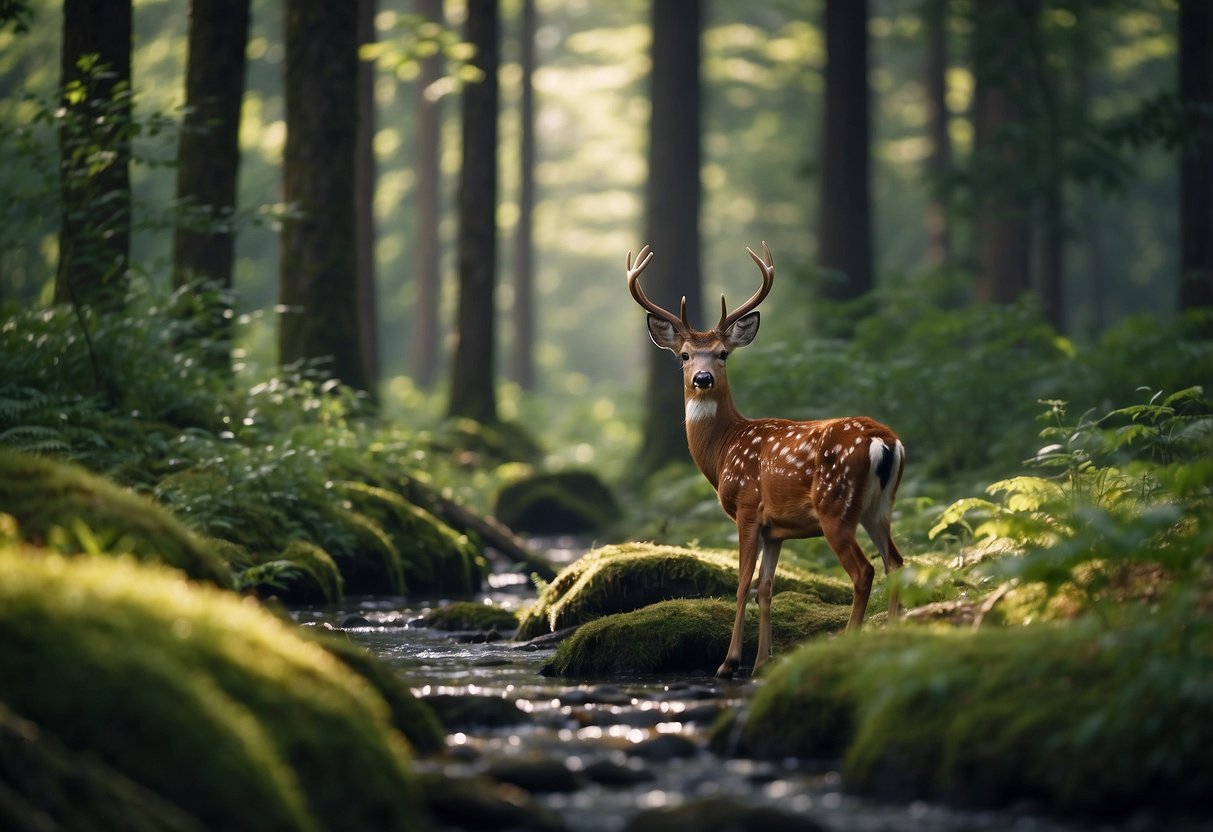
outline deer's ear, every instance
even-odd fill
[[[647,324],[650,336],[654,343],[661,348],[676,352],[679,345],[679,338],[676,329],[669,321],[650,313],[647,317]]]
[[[741,317],[722,335],[722,339],[729,348],[736,349],[749,345],[755,337],[759,329],[760,315],[759,311],[753,311]]]

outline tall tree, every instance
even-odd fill
[[[645,293],[656,303],[666,309],[677,309],[680,296],[686,296],[689,315],[708,315],[702,301],[699,220],[701,197],[701,94],[699,73],[701,56],[702,0],[678,3],[655,0],[651,4],[652,35],[651,106],[646,193],[646,239],[656,255],[646,274]],[[671,365],[665,350],[649,350],[645,394],[645,415],[642,444],[636,463],[637,472],[648,475],[670,461],[686,459],[682,392],[677,368]]]
[[[191,0],[186,83],[186,109],[179,143],[176,190],[178,201],[185,206],[186,216],[174,231],[172,284],[179,287],[195,279],[205,279],[227,290],[233,286],[235,235],[231,223],[236,204],[240,155],[239,140],[240,115],[245,82],[246,50],[250,23],[250,0]],[[228,341],[230,312],[222,300],[211,311],[212,317],[207,323],[210,332]]]
[[[459,293],[457,322],[458,342],[455,352],[448,414],[490,423],[498,421],[495,385],[495,324],[497,161],[498,122],[499,10],[497,0],[468,0],[465,38],[476,50],[471,62],[482,78],[465,86],[462,95],[462,165],[458,196],[459,229],[458,250]]]
[[[535,162],[534,96],[533,79],[535,63],[535,35],[537,27],[535,0],[523,0],[520,24],[520,40],[521,98],[519,108],[520,128],[519,189],[519,219],[515,230],[514,253],[514,331],[511,376],[525,391],[535,387],[534,346],[535,341],[533,270],[533,215],[535,200],[534,166]]]
[[[1179,307],[1181,311],[1198,308],[1213,308],[1213,148],[1206,142],[1199,146],[1186,149],[1180,163],[1180,274]],[[1206,0],[1183,0],[1180,4],[1179,35],[1179,95],[1187,107],[1196,106],[1210,108],[1213,104],[1213,5]]]
[[[63,31],[61,67],[65,114],[59,133],[62,212],[55,301],[117,306],[125,293],[130,249],[131,221],[130,164],[132,7],[130,0],[102,4],[85,0],[65,0],[63,7]]]
[[[947,31],[948,0],[927,0],[924,11],[927,35],[927,48],[925,74],[929,112],[928,132],[931,146],[925,165],[931,191],[926,217],[928,240],[927,257],[930,264],[937,267],[947,264],[951,258],[951,236],[949,227],[947,202],[943,195],[942,178],[951,170],[952,154],[949,125],[950,115],[947,99],[947,80],[948,64]]]
[[[375,256],[376,231],[374,209],[377,176],[374,143],[376,128],[374,83],[374,64],[369,61],[359,60],[357,70],[357,124],[355,144],[355,213],[356,291],[360,329],[360,349],[363,363],[372,386],[379,376],[379,358]],[[378,0],[357,0],[357,36],[359,45],[372,43],[376,40],[375,23]]]
[[[409,346],[411,372],[416,384],[429,388],[436,380],[439,367],[439,307],[441,287],[439,225],[441,216],[440,179],[441,96],[435,94],[435,85],[443,74],[442,55],[436,50],[420,59],[420,71],[416,83],[416,122],[417,234],[414,278],[416,287]],[[416,0],[416,12],[426,20],[441,24],[444,20],[442,0]]]
[[[1014,138],[1015,127],[1023,122],[1021,85],[1028,70],[1022,65],[1031,48],[1031,34],[1020,25],[1025,18],[1018,8],[1025,0],[1007,4],[1002,0],[973,0],[971,7],[973,19],[972,56],[975,79],[973,110],[974,133],[973,174],[976,209],[974,235],[979,272],[976,285],[976,297],[983,302],[1013,303],[1029,288],[1030,264],[1028,201],[1019,190],[1023,159],[1021,149]]]
[[[868,68],[867,0],[827,0],[825,10],[826,53],[824,133],[820,167],[822,174],[818,225],[819,261],[821,266],[832,273],[821,289],[825,296],[837,299],[856,298],[873,288],[873,243],[871,234],[869,93],[867,76]]]
[[[349,386],[366,391],[371,380],[362,359],[356,280],[354,180],[355,176],[357,44],[356,16],[346,6],[321,0],[287,0],[285,27],[285,102],[287,133],[283,162],[284,197],[298,212],[285,221],[281,237],[280,300],[287,309],[279,323],[279,359],[285,364],[303,359],[330,358],[333,375]]]

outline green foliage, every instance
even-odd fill
[[[1088,622],[1059,626],[931,632],[902,628],[812,643],[775,667],[739,728],[743,750],[764,758],[843,759],[842,772],[848,787],[887,799],[941,799],[972,806],[991,806],[1030,798],[1052,811],[1112,817],[1149,807],[1166,812],[1207,807],[1207,781],[1193,774],[1211,766],[1209,724],[1202,716],[1213,693],[1213,627],[1189,598],[1152,611],[1137,611],[1121,627],[1110,631]]]
[[[1044,585],[1046,599],[1064,588],[1079,590],[1087,606],[1107,616],[1109,603],[1140,593],[1137,583],[1157,581],[1155,574],[1141,571],[1142,566],[1162,567],[1170,578],[1181,582],[1205,571],[1213,534],[1213,412],[1198,386],[1170,394],[1150,393],[1144,403],[1114,409],[1097,418],[1088,413],[1071,423],[1064,402],[1049,400],[1041,437],[1048,442],[1027,463],[1042,474],[1014,477],[991,484],[986,492],[997,499],[968,498],[955,502],[942,513],[930,536],[955,533],[1016,556],[993,558],[976,568],[979,576]]]

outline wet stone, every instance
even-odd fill
[[[496,696],[468,694],[441,694],[421,698],[423,702],[431,707],[441,723],[448,731],[479,727],[499,727],[515,725],[528,720],[528,715],[518,707],[515,700]]]
[[[362,615],[358,614],[349,614],[342,618],[339,625],[341,629],[347,629],[369,627],[375,626],[369,619]]]
[[[587,705],[591,704],[612,705],[631,705],[634,697],[617,686],[609,685],[598,685],[588,688],[578,688],[561,693],[559,697],[562,705]]]
[[[720,797],[714,797],[690,801],[679,806],[655,808],[642,811],[631,819],[623,832],[667,832],[671,829],[686,829],[698,832],[739,832],[751,830],[766,832],[824,832],[824,828],[810,817],[792,814],[769,806],[752,806],[736,800]]]
[[[553,812],[534,801],[528,794],[516,787],[480,779],[452,778],[442,775],[430,774],[421,776],[420,791],[429,811],[443,828],[490,830],[507,829],[540,832],[563,832],[567,827]]]
[[[687,708],[677,716],[677,719],[685,724],[696,724],[701,725],[714,723],[726,709],[716,703],[706,703]]]
[[[532,793],[561,792],[573,792],[582,786],[581,780],[562,760],[539,757],[503,757],[490,762],[485,774],[490,778],[498,782],[512,785]]]
[[[693,741],[683,736],[675,734],[664,734],[642,742],[631,748],[628,753],[633,756],[653,761],[662,762],[680,758],[693,756],[698,753],[698,745]]]
[[[597,759],[587,764],[582,771],[586,779],[603,786],[612,787],[625,787],[654,780],[655,775],[636,760],[632,761],[612,759]]]

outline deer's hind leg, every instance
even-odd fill
[[[827,542],[852,581],[854,590],[854,595],[851,614],[846,627],[847,632],[857,632],[862,626],[869,598],[875,570],[856,541],[856,525],[841,518],[830,518],[822,517],[821,522],[822,530]]]

